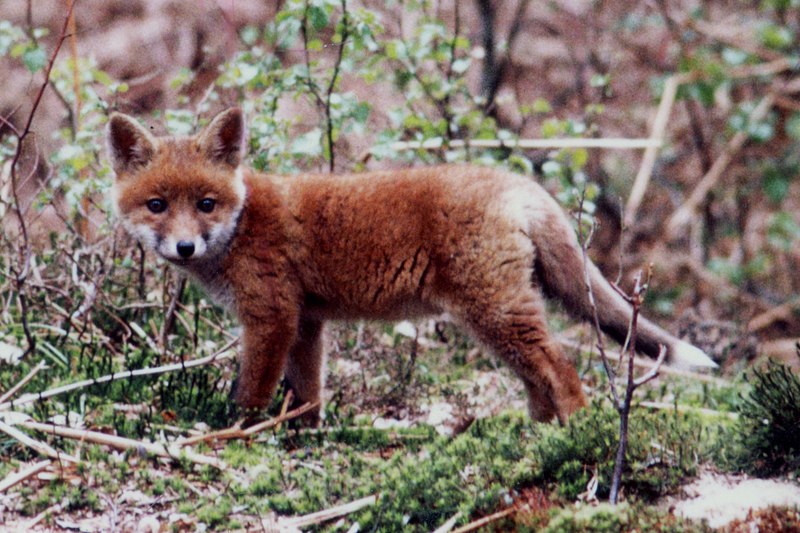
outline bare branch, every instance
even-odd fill
[[[8,390],[4,394],[0,395],[0,404],[2,404],[12,397],[34,377],[40,370],[47,368],[46,362],[42,360],[22,379],[15,385]]]
[[[319,407],[319,401],[311,403],[306,403],[299,407],[282,415],[246,428],[242,429],[239,422],[232,427],[198,436],[178,440],[176,445],[183,446],[191,445],[199,442],[206,442],[248,438],[253,435],[262,431],[279,425],[283,422],[300,416],[305,413]]]
[[[77,458],[53,448],[47,444],[36,440],[30,437],[26,434],[13,426],[0,420],[0,430],[13,438],[22,444],[30,448],[43,455],[59,461],[65,461],[78,464],[79,460]]]
[[[661,345],[660,348],[659,355],[655,363],[648,371],[648,372],[637,378],[633,381],[634,388],[637,388],[657,377],[666,358],[667,350],[665,346]]]
[[[2,493],[19,483],[34,476],[47,468],[52,464],[52,460],[42,460],[9,475],[0,482],[0,493]]]
[[[212,466],[223,470],[226,466],[224,462],[217,458],[198,454],[190,450],[182,449],[178,446],[171,444],[135,440],[99,432],[73,428],[51,424],[47,424],[31,421],[26,421],[18,424],[26,428],[70,439],[95,443],[110,446],[114,448],[126,450],[130,449],[139,450],[161,457],[178,460],[184,457],[190,461],[197,464]]]

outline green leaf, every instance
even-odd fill
[[[787,121],[785,126],[785,130],[788,136],[795,140],[800,140],[800,112],[794,112],[791,116]]]
[[[728,64],[732,66],[737,66],[745,64],[748,58],[749,58],[749,54],[741,50],[733,48],[727,47],[722,50],[721,56],[723,60]]]
[[[542,136],[546,138],[551,138],[556,137],[564,133],[565,129],[565,125],[560,121],[556,119],[549,119],[543,123],[541,128]]]
[[[782,211],[773,215],[769,221],[767,232],[769,242],[773,246],[787,252],[791,251],[797,244],[800,239],[800,226],[789,213]]]
[[[308,40],[307,47],[307,51],[318,52],[323,49],[323,43],[321,39],[317,38],[315,38]]]
[[[795,41],[795,34],[790,28],[774,24],[767,24],[758,29],[758,37],[762,44],[772,49],[781,50],[791,47]]]
[[[591,77],[590,82],[590,86],[595,87],[604,87],[608,85],[610,80],[610,76],[606,74],[604,75],[596,74]]]
[[[551,160],[544,162],[541,168],[542,168],[542,172],[545,177],[557,177],[561,176],[562,172],[562,167],[558,162]]]
[[[457,74],[463,74],[469,67],[471,62],[469,57],[455,60],[452,64],[452,71]]]
[[[319,31],[323,29],[328,25],[329,19],[328,15],[324,9],[320,7],[316,6],[310,6],[308,12],[308,17],[314,30]]]
[[[29,48],[23,53],[22,58],[24,64],[30,72],[35,73],[44,67],[48,59],[45,51],[38,47],[33,48]]]
[[[587,164],[588,160],[588,151],[584,148],[578,148],[570,152],[571,165],[570,166],[574,173],[582,169]]]
[[[790,176],[785,173],[784,169],[776,167],[769,167],[764,171],[763,178],[763,182],[762,186],[765,194],[773,203],[780,203],[785,199],[789,191],[790,185]]]
[[[259,29],[253,26],[246,26],[240,31],[240,35],[243,42],[249,46],[254,46],[260,35]]]
[[[322,131],[318,128],[314,128],[306,133],[295,138],[291,145],[291,150],[292,154],[299,156],[315,157],[322,154]]]
[[[360,123],[365,123],[369,117],[370,113],[370,107],[368,103],[364,102],[359,102],[353,111],[353,115],[354,120]]]
[[[548,101],[540,97],[535,100],[532,106],[533,113],[548,113],[552,112],[552,107]]]

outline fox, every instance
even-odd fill
[[[255,415],[267,407],[282,378],[293,392],[295,401],[317,405],[305,418],[309,424],[319,423],[324,376],[324,328],[327,321],[358,320],[392,321],[445,313],[474,339],[507,364],[524,384],[532,420],[565,422],[571,414],[588,404],[579,375],[549,332],[545,312],[545,298],[558,299],[576,319],[589,320],[594,316],[584,281],[585,264],[602,330],[621,343],[626,339],[633,309],[584,255],[570,220],[554,198],[533,179],[507,171],[471,165],[443,165],[338,175],[315,173],[282,176],[257,172],[243,165],[247,144],[243,110],[233,106],[217,115],[194,136],[154,136],[130,115],[111,113],[106,128],[107,152],[114,175],[111,200],[121,224],[134,239],[202,285],[213,300],[231,311],[242,327],[238,372],[231,395],[242,411]],[[635,349],[655,359],[664,346],[672,363],[702,367],[717,366],[705,353],[640,316]]]

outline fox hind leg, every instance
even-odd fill
[[[555,417],[563,424],[569,415],[587,404],[578,375],[574,367],[566,361],[560,349],[550,338],[544,316],[544,307],[541,295],[532,286],[521,290],[510,290],[503,294],[494,293],[491,301],[500,303],[490,304],[472,303],[462,318],[471,331],[498,356],[505,360],[523,381],[528,395],[529,410],[532,418],[538,421],[548,421]]]

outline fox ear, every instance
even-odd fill
[[[114,171],[118,174],[127,171],[132,171],[149,163],[156,150],[156,139],[132,117],[119,113],[113,113],[110,117],[106,131],[106,138],[108,153]]]
[[[241,108],[235,107],[219,113],[199,136],[198,141],[200,148],[209,160],[215,163],[221,163],[235,168],[239,165],[244,155],[245,143],[245,127],[243,114]]]

